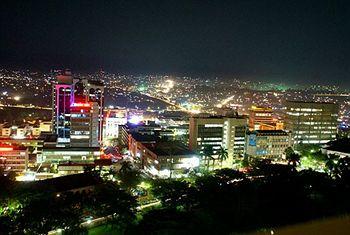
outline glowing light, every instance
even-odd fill
[[[89,103],[73,103],[72,102],[71,107],[91,107],[91,104]]]
[[[129,122],[133,124],[138,124],[143,120],[143,116],[139,116],[133,115],[135,116],[131,116],[129,119]]]
[[[197,157],[193,157],[189,158],[186,158],[182,159],[182,167],[187,168],[194,168],[199,166],[200,162],[199,158]]]
[[[19,96],[15,96],[12,98],[16,101],[18,101],[22,98]]]
[[[0,151],[13,151],[13,148],[11,147],[0,147]]]

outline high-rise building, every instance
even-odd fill
[[[57,76],[57,81],[53,87],[53,132],[58,135],[57,142],[60,144],[75,146],[96,147],[102,141],[103,114],[104,94],[104,87],[102,82],[98,81],[77,78],[73,78],[70,72],[67,71],[62,74]]]
[[[285,119],[286,129],[291,131],[293,139],[295,144],[299,143],[314,144],[320,144],[325,143],[336,138],[338,122],[337,120],[339,108],[338,104],[330,103],[307,102],[299,101],[287,101],[286,104]]]
[[[189,134],[189,146],[190,150],[201,152],[203,151],[204,146],[209,145],[213,147],[214,153],[214,157],[220,147],[226,148],[228,153],[231,160],[234,155],[239,155],[244,153],[245,138],[245,134],[247,126],[247,119],[242,116],[229,116],[227,117],[221,116],[198,117],[190,117]]]
[[[88,98],[87,102],[93,102],[97,104],[98,110],[98,139],[101,144],[103,137],[103,122],[104,102],[104,85],[102,81],[96,80],[92,80],[86,79],[88,80],[84,80],[85,84],[85,92]]]
[[[70,139],[70,107],[73,102],[73,78],[69,70],[57,76],[57,82],[53,85],[52,96],[52,105],[53,103],[52,112],[52,125],[53,125],[52,129],[55,134],[57,134],[58,139],[57,139],[59,143],[69,143]]]

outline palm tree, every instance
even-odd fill
[[[208,170],[209,168],[209,164],[210,160],[213,160],[213,157],[212,157],[214,153],[213,148],[213,146],[209,145],[205,145],[203,148],[203,153],[202,155],[205,161],[206,161],[206,166]]]
[[[337,166],[336,159],[340,158],[335,155],[331,154],[329,155],[328,155],[326,160],[325,163],[325,170],[329,175],[333,177],[334,176],[336,175],[337,169],[336,170]]]
[[[286,159],[288,159],[290,155],[294,153],[294,151],[292,147],[287,147],[289,148],[286,148],[284,152],[286,156]]]
[[[292,164],[294,171],[296,168],[296,166],[300,164],[300,160],[301,156],[298,154],[296,153],[292,153],[288,155],[287,154],[286,158],[288,162],[288,165]]]
[[[227,149],[226,149],[222,146],[220,146],[220,149],[218,151],[218,159],[219,159],[221,163],[221,168],[223,164],[223,160],[224,162],[227,158],[228,160],[228,153]]]

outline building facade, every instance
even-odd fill
[[[282,159],[287,148],[292,146],[292,141],[291,134],[285,131],[281,130],[256,130],[247,132],[246,139],[246,155],[250,157],[254,157],[272,159],[278,160]]]
[[[1,167],[6,171],[13,171],[19,173],[25,172],[27,170],[28,164],[28,151],[27,147],[22,146],[4,145],[0,145],[0,167]]]
[[[72,77],[71,73],[67,71],[57,76],[57,80],[53,87],[53,113],[52,117],[53,131],[57,136],[57,144],[75,147],[85,146],[88,147],[94,147],[99,145],[102,141],[103,121],[104,89],[103,83],[99,81],[85,79],[75,78]]]
[[[194,168],[199,167],[200,161],[199,156],[194,152],[189,150],[187,146],[177,141],[162,141],[156,140],[153,136],[136,134],[130,134],[129,150],[132,157],[138,160],[141,164],[142,168],[152,175],[168,178],[169,177],[175,177],[180,176],[187,173]]]
[[[242,116],[227,117],[219,116],[212,116],[208,117],[190,117],[189,134],[189,146],[190,150],[195,151],[202,153],[204,146],[208,145],[212,146],[214,153],[214,158],[218,150],[222,147],[227,149],[228,154],[231,159],[236,155],[244,155],[245,146],[245,134],[247,127],[247,119]]]
[[[337,119],[338,117],[339,106],[337,104],[331,103],[304,102],[300,101],[286,101],[285,122],[286,130],[291,131],[293,140],[295,144],[299,143],[312,144],[321,144],[326,143],[336,138],[338,123]]]
[[[279,121],[275,118],[273,116],[273,112],[272,108],[262,107],[258,107],[253,105],[250,109],[249,112],[249,130],[279,130],[283,129],[283,123]]]

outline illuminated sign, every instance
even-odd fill
[[[72,102],[71,107],[91,107],[91,104],[89,103],[73,103]]]
[[[256,135],[255,134],[251,134],[250,136],[249,134],[249,145],[252,146],[256,146]]]

